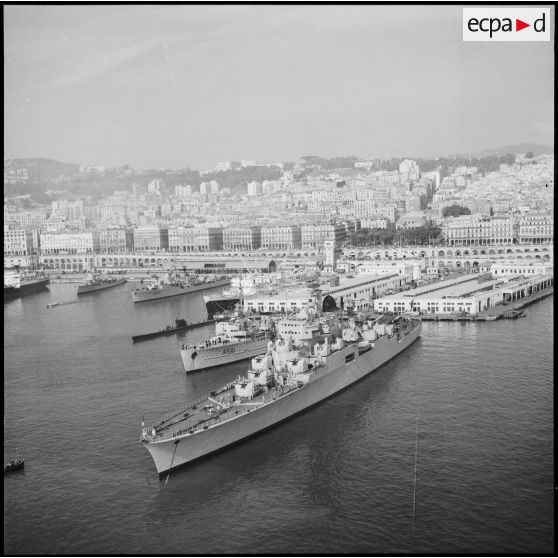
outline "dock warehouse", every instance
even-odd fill
[[[493,306],[518,300],[539,290],[552,286],[553,279],[551,275],[538,275],[533,277],[526,278],[519,276],[492,279],[486,276],[467,276],[451,280],[441,281],[434,284],[387,296],[374,301],[374,310],[378,312],[404,312],[417,311],[423,313],[433,313],[438,314],[464,312],[468,314],[475,315]]]
[[[357,310],[370,306],[372,299],[391,289],[395,289],[412,280],[412,276],[406,275],[401,275],[397,272],[389,275],[373,275],[361,273],[353,277],[349,276],[340,276],[338,285],[321,285],[320,289],[323,298],[322,303],[322,311],[330,311],[336,308],[343,308],[349,302]]]

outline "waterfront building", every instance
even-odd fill
[[[442,233],[447,245],[454,246],[466,246],[500,244],[513,244],[514,238],[514,221],[510,218],[504,218],[483,216],[478,215],[465,215],[457,217],[451,217],[446,219],[442,226]]]
[[[283,289],[266,294],[257,294],[244,297],[243,310],[247,312],[272,313],[284,313],[291,312],[314,306],[318,304],[317,296],[309,288],[291,288],[287,289]]]
[[[386,292],[388,290],[400,287],[410,281],[412,278],[395,272],[391,274],[379,275],[360,273],[354,276],[350,275],[337,277],[332,278],[329,285],[321,285],[320,289],[322,296],[322,310],[329,311],[338,308],[343,308],[346,306],[352,306],[357,310],[371,306],[372,300]]]
[[[223,227],[219,226],[200,225],[196,225],[198,251],[203,252],[223,250]]]
[[[98,252],[100,247],[99,238],[99,232],[95,230],[90,231],[62,231],[50,233],[41,233],[39,237],[40,251],[42,255],[55,254],[88,254]]]
[[[418,280],[421,278],[422,270],[424,267],[424,260],[418,260],[414,261],[410,260],[401,260],[399,261],[377,262],[367,262],[361,263],[356,266],[356,271],[360,274],[375,275],[380,276],[397,274],[411,280]]]
[[[133,229],[133,235],[134,249],[136,252],[165,250],[169,249],[168,228],[162,227],[155,225],[144,225]]]
[[[30,229],[10,228],[5,225],[4,228],[4,256],[30,256],[38,253],[38,231]]]
[[[518,220],[518,240],[520,244],[538,244],[549,243],[553,241],[553,214],[537,213],[529,212],[520,216]]]
[[[487,276],[469,275],[454,279],[442,281],[387,296],[374,300],[374,310],[378,312],[414,312],[440,314],[462,313],[475,315],[497,305],[517,300],[553,285],[552,275],[539,275],[525,279],[521,276],[491,279]]]
[[[331,223],[323,223],[303,224],[301,227],[301,237],[302,249],[318,249],[322,247],[325,241],[330,240],[334,241],[339,248],[346,239],[346,229],[344,225],[340,223],[329,222]]]
[[[519,275],[526,276],[530,276],[540,274],[553,274],[553,261],[529,261],[514,259],[495,261],[490,267],[490,271],[493,276],[515,276]]]
[[[302,247],[301,238],[301,229],[300,225],[277,225],[273,226],[263,226],[261,229],[261,247],[266,249],[277,250],[288,250],[299,249]]]
[[[169,251],[172,252],[193,252],[198,251],[198,234],[196,229],[192,226],[178,226],[174,227],[169,227],[168,231]]]
[[[133,233],[131,229],[118,227],[110,227],[99,231],[99,251],[107,253],[127,253],[132,251],[134,246],[133,239]]]
[[[237,224],[225,227],[223,230],[223,250],[239,250],[248,251],[255,250],[261,247],[261,226],[254,226]]]

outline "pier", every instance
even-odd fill
[[[536,302],[553,294],[553,286],[552,286],[527,296],[512,303],[506,304],[501,304],[494,306],[475,315],[455,313],[451,314],[424,314],[419,317],[423,321],[491,321],[506,318],[506,314],[521,310],[526,307]]]

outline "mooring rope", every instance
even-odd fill
[[[175,446],[173,454],[171,461],[165,484],[165,488],[167,486],[174,459],[177,448],[177,446],[180,441],[181,440],[177,440],[174,442]]]

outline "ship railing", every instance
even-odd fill
[[[215,391],[215,395],[209,394],[198,399],[191,403],[189,403],[169,413],[159,420],[148,427],[150,432],[153,428],[157,428],[191,408],[199,405],[213,397],[217,396],[222,393],[234,387],[235,381],[232,381]]]
[[[193,434],[197,432],[202,431],[226,421],[248,413],[299,388],[299,384],[290,384],[285,386],[279,386],[275,392],[267,398],[264,396],[261,401],[252,403],[246,402],[230,406],[223,412],[216,416],[204,420],[191,427],[182,429],[177,431],[173,430],[163,433],[158,433],[154,436],[148,433],[145,439],[161,441],[183,436],[186,434]],[[206,401],[208,399],[202,399],[200,402]]]

